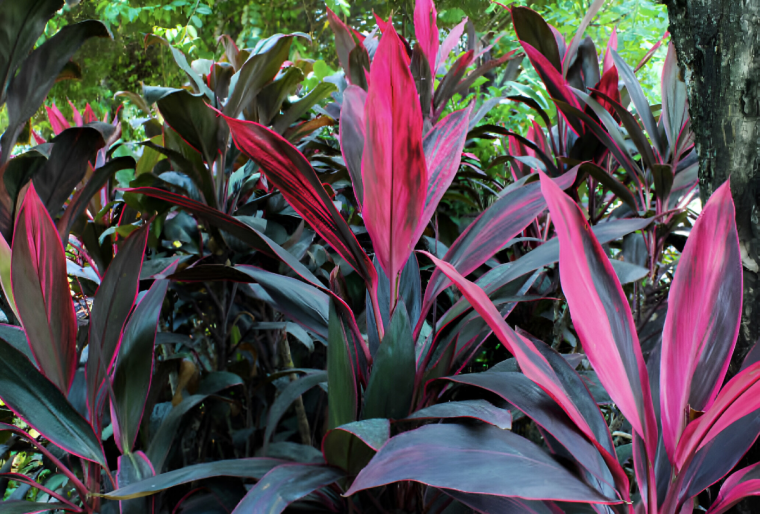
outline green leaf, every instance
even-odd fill
[[[147,454],[157,473],[161,471],[176,435],[180,428],[180,424],[185,414],[202,402],[208,397],[230,387],[243,384],[239,376],[228,372],[213,372],[205,377],[201,383],[197,394],[184,398],[180,404],[174,407],[163,421],[159,429],[153,438],[148,449]]]
[[[107,467],[101,445],[91,426],[87,422],[74,408],[59,389],[35,368],[29,360],[13,346],[0,338],[0,353],[3,357],[0,361],[0,396],[5,404],[48,440],[65,451]]]
[[[156,280],[135,309],[124,330],[113,380],[114,396],[112,406],[116,416],[115,422],[117,442],[122,453],[131,451],[138,433],[151,383],[153,365],[155,338],[162,305],[169,284],[169,280]],[[164,274],[171,274],[176,270],[177,260],[165,270]]]
[[[203,96],[194,95],[184,90],[178,90],[167,95],[157,101],[158,107],[167,124],[195,149],[203,155],[204,159],[210,166],[215,160],[219,152],[219,130],[226,130],[225,124],[220,124],[214,111],[208,108]]]
[[[323,371],[318,372],[306,375],[293,381],[284,388],[270,408],[264,438],[264,445],[266,446],[275,430],[281,418],[293,402],[300,396],[312,388],[319,384],[328,381],[327,373]]]
[[[29,54],[37,40],[43,32],[47,23],[63,5],[63,0],[29,0],[27,1],[3,2],[2,9],[2,18],[0,18],[0,106],[5,102],[6,89],[18,66]]]
[[[343,425],[327,432],[323,442],[323,451],[325,460],[330,464],[345,470],[351,475],[356,475],[364,468],[374,455],[390,437],[390,421],[386,419],[369,419]]]
[[[328,425],[330,429],[355,421],[357,413],[357,392],[355,375],[351,359],[349,328],[345,325],[335,306],[334,300],[330,299],[328,334],[327,361],[328,387]]]
[[[402,419],[408,415],[411,406],[416,370],[414,344],[410,323],[403,300],[399,299],[396,309],[392,318],[390,327],[387,331],[375,356],[374,363],[365,395],[365,404],[362,416],[364,419],[377,418]]]

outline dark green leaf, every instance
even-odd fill
[[[350,345],[352,340],[349,334],[351,328],[347,327],[335,306],[334,299],[330,301],[327,360],[328,388],[328,425],[329,429],[355,421],[357,414],[357,389],[355,372],[351,357]]]
[[[325,460],[330,464],[345,470],[351,475],[356,475],[371,459],[374,455],[390,437],[390,422],[386,419],[370,419],[346,424],[329,431],[325,436],[322,447]]]
[[[68,452],[94,462],[106,466],[103,450],[97,437],[88,423],[71,405],[57,387],[38,371],[24,355],[4,340],[0,339],[0,353],[3,357],[0,361],[0,396],[4,403],[51,442]]]
[[[416,369],[414,345],[410,323],[403,300],[400,298],[392,318],[391,323],[374,358],[374,363],[365,395],[365,402],[362,419],[378,418],[401,419],[406,417],[409,413],[413,393]]]
[[[277,427],[280,420],[292,403],[300,396],[315,386],[328,380],[327,372],[320,371],[299,378],[293,381],[282,390],[275,401],[270,408],[267,420],[264,438],[264,444],[266,446]]]

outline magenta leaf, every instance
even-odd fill
[[[436,71],[435,66],[439,48],[439,36],[437,24],[437,12],[433,0],[417,0],[415,4],[414,15],[414,20],[415,34],[418,42],[431,68],[431,76],[435,77]],[[430,83],[431,89],[433,84]]]
[[[371,69],[370,84],[365,107],[366,136],[362,162],[362,177],[364,190],[363,213],[366,228],[372,240],[377,257],[391,283],[391,306],[395,305],[398,286],[398,278],[416,243],[414,239],[425,206],[428,175],[422,143],[423,120],[409,61],[405,48],[392,25],[388,24],[377,49]]]
[[[452,113],[435,125],[431,131],[427,133],[423,141],[423,147],[429,176],[428,180],[425,207],[412,240],[416,243],[419,239],[433,216],[442,198],[451,184],[459,168],[468,129],[468,121],[473,105],[466,108]]]
[[[739,243],[729,182],[727,180],[710,198],[692,229],[679,261],[670,290],[668,302],[669,306],[663,333],[661,371],[661,409],[663,437],[667,451],[672,460],[681,435],[688,420],[689,410],[704,411],[710,407],[723,383],[739,331],[742,300],[742,269]]]
[[[542,174],[541,187],[550,210],[560,244],[560,274],[563,291],[567,299],[572,319],[589,360],[596,371],[600,381],[636,432],[645,439],[649,456],[653,458],[657,443],[657,428],[647,372],[627,298],[623,292],[608,257],[592,232],[580,208],[552,181]]]
[[[715,501],[707,512],[710,514],[721,514],[726,512],[744,498],[751,496],[756,496],[760,495],[760,464],[756,464],[742,469],[729,476],[723,484]]]
[[[369,288],[375,287],[377,276],[369,258],[359,244],[350,228],[337,209],[321,184],[318,177],[306,158],[290,143],[280,135],[257,123],[238,120],[224,116],[238,148],[261,166],[267,177],[280,191],[289,203],[367,283]]]
[[[30,183],[17,217],[11,257],[11,278],[16,306],[34,357],[41,371],[64,393],[69,392],[75,373],[77,356],[76,345],[77,322],[67,276],[64,249],[54,224],[36,192],[34,186]]]
[[[471,493],[530,499],[543,499],[610,504],[620,503],[605,497],[588,486],[533,443],[511,432],[487,425],[475,427],[452,424],[438,424],[399,434],[388,441],[359,474],[345,495],[349,496],[359,491],[396,482],[410,480],[436,487]]]

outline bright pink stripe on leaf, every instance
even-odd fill
[[[739,332],[742,298],[742,269],[734,206],[728,180],[710,198],[693,228],[680,258],[670,290],[668,302],[669,307],[663,332],[660,389],[662,427],[665,446],[672,460],[679,439],[688,420],[689,410],[704,411],[712,404],[723,382]]]
[[[657,441],[657,428],[647,372],[629,305],[608,257],[592,232],[580,208],[550,179],[540,172],[541,176],[541,187],[549,208],[560,243],[560,273],[562,288],[567,300],[573,322],[583,344],[583,348],[603,385],[635,431],[644,438],[650,458],[654,458]]]

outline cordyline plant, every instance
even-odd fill
[[[668,311],[661,350],[645,364],[627,300],[599,242],[594,237],[580,208],[544,175],[540,182],[560,240],[560,273],[564,293],[586,354],[600,381],[633,428],[634,465],[642,512],[667,513],[692,512],[696,495],[728,474],[759,434],[756,394],[759,365],[750,358],[741,372],[723,384],[739,329],[742,287],[741,261],[729,183],[722,185],[708,201],[687,242],[671,286]],[[630,502],[628,479],[617,461],[606,424],[573,369],[547,346],[524,333],[512,331],[480,288],[463,278],[449,264],[436,260],[436,264],[453,280],[515,357],[523,374],[489,372],[456,377],[448,380],[482,387],[503,397],[537,422],[555,440],[548,445],[577,463],[580,472],[608,500],[597,503]],[[405,434],[392,439],[365,468],[351,487],[353,491],[401,479],[414,480],[415,471],[408,471],[402,466],[389,471],[382,463],[399,463]],[[726,481],[718,500],[707,512],[722,512],[748,494],[757,494],[756,466],[738,472]],[[536,473],[530,493],[525,489],[514,496],[532,500],[578,500],[578,496],[563,492],[554,484],[545,487]],[[539,388],[531,398],[518,386],[526,377]],[[562,410],[562,416],[549,416],[550,408]]]

